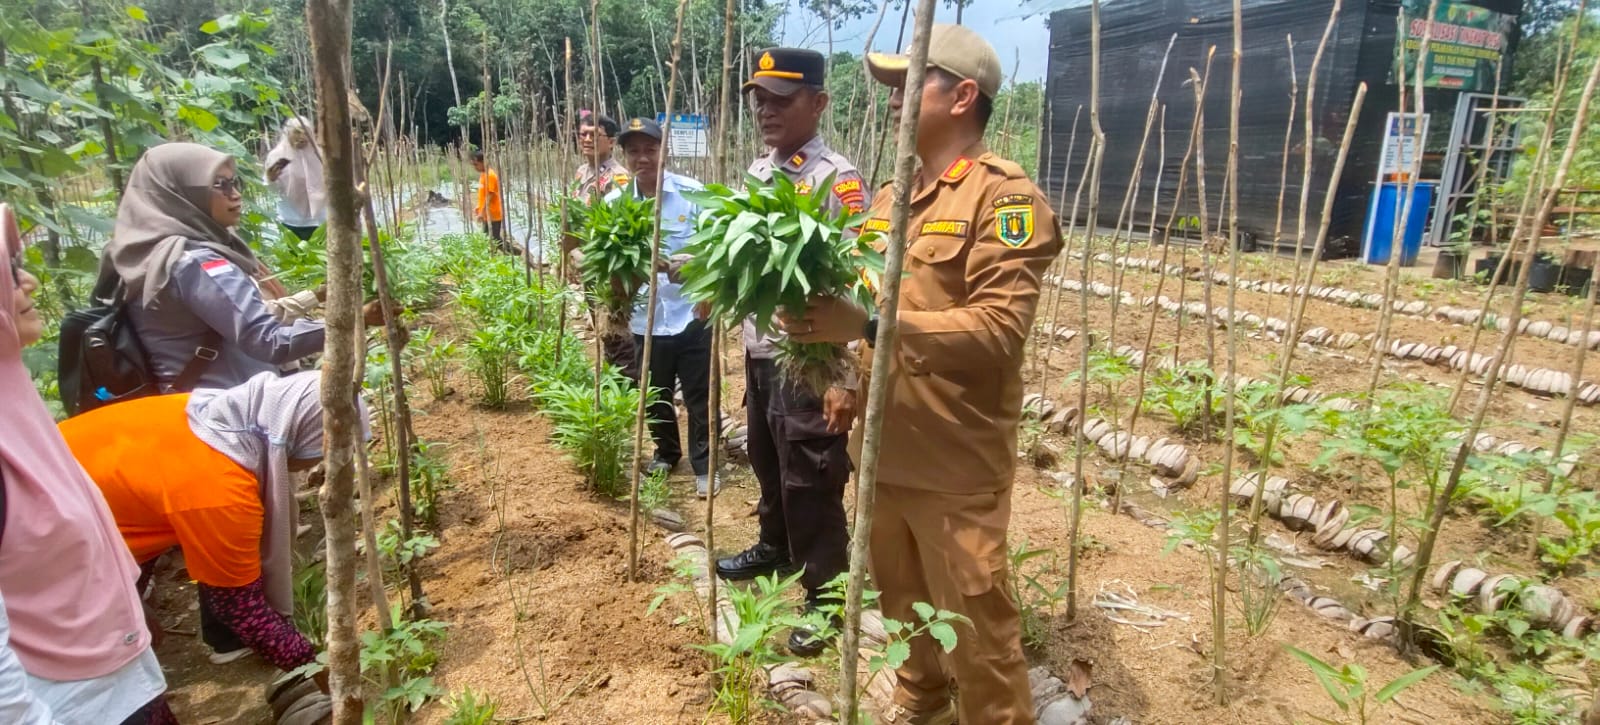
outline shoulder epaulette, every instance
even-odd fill
[[[1018,179],[1028,179],[1027,174],[1021,165],[1013,161],[1002,158],[992,153],[986,153],[977,160],[983,164],[998,171],[1009,178]]]

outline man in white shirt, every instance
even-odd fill
[[[663,170],[661,163],[662,128],[652,119],[637,118],[630,120],[619,136],[627,168],[634,178],[631,186],[611,190],[608,199],[630,192],[644,198],[653,198],[660,207],[662,267],[654,280],[658,285],[650,361],[639,360],[638,367],[643,372],[648,364],[650,388],[658,390],[657,401],[650,407],[650,430],[656,449],[650,471],[669,471],[684,457],[673,399],[675,389],[681,391],[687,408],[690,462],[696,477],[698,496],[705,498],[721,488],[721,480],[708,470],[708,440],[709,368],[712,330],[690,302],[683,298],[677,272],[687,257],[678,254],[692,237],[699,209],[682,194],[703,189],[697,180]],[[642,357],[647,320],[646,295],[640,295],[641,302],[632,315],[631,327],[635,337],[636,355]]]

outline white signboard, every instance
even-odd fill
[[[1420,118],[1414,113],[1398,113],[1392,112],[1387,115],[1381,158],[1376,182],[1382,183],[1387,180],[1403,180],[1413,172],[1413,166],[1423,149],[1427,136],[1430,114],[1422,114]]]
[[[669,154],[673,157],[689,157],[702,158],[710,156],[710,149],[708,133],[709,123],[705,116],[690,114],[674,114],[669,127],[665,114],[658,113],[656,121],[667,130]]]

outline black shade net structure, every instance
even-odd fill
[[[1157,228],[1164,226],[1175,198],[1179,169],[1191,127],[1195,99],[1189,69],[1203,74],[1209,49],[1216,48],[1206,99],[1204,137],[1211,232],[1226,231],[1225,187],[1231,96],[1232,0],[1110,0],[1101,4],[1101,124],[1107,139],[1102,173],[1100,225],[1113,226],[1135,165],[1153,90],[1165,110],[1166,163],[1158,159],[1157,128],[1152,130],[1132,214],[1135,230],[1148,230],[1152,203],[1158,204]],[[1294,61],[1300,88],[1292,137],[1280,248],[1293,250],[1303,169],[1306,78],[1332,8],[1332,0],[1244,0],[1239,179],[1240,242],[1246,247],[1273,242],[1291,87],[1288,36],[1293,36]],[[1383,126],[1387,112],[1399,111],[1400,94],[1392,76],[1400,2],[1393,0],[1346,0],[1319,68],[1314,109],[1313,163],[1305,245],[1308,251],[1358,83],[1367,82],[1368,93],[1334,206],[1327,255],[1333,257],[1355,255],[1381,155]],[[1049,153],[1040,166],[1040,182],[1054,200],[1067,199],[1060,213],[1068,214],[1090,149],[1090,9],[1086,3],[1050,15],[1051,42],[1046,84]],[[1433,116],[1427,149],[1444,147],[1458,90],[1426,89],[1424,110]],[[1192,237],[1199,213],[1192,175],[1173,230]],[[1523,0],[1479,0],[1478,6],[1516,16]],[[1437,175],[1442,156],[1425,154],[1421,179]],[[1513,31],[1500,75],[1510,79],[1509,62],[1518,39]],[[1155,87],[1169,41],[1176,38],[1159,91]],[[1414,109],[1407,80],[1407,112]],[[1159,193],[1152,199],[1160,167]],[[1077,136],[1071,144],[1076,113]]]

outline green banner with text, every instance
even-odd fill
[[[1427,16],[1431,0],[1403,0],[1400,16],[1400,31],[1397,38],[1397,62],[1403,68],[1406,86],[1412,85],[1417,68],[1417,55],[1426,36],[1428,44],[1427,55],[1422,67],[1423,86],[1468,91],[1490,92],[1494,90],[1496,69],[1506,49],[1515,21],[1514,16],[1495,12],[1473,5],[1439,0],[1431,24]],[[1392,70],[1391,82],[1399,80],[1400,75]]]

